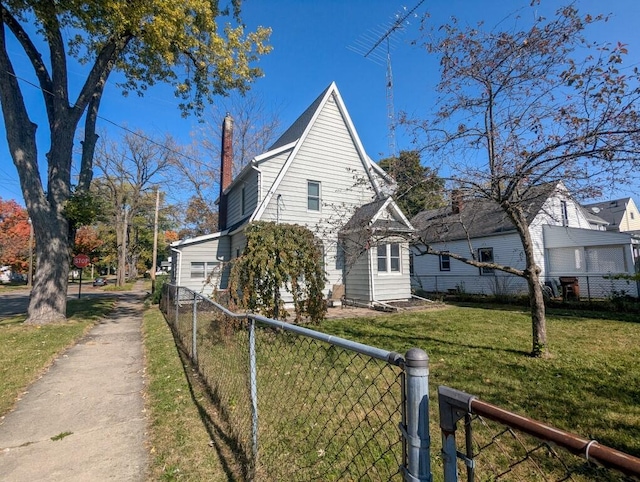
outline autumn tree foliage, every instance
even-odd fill
[[[14,200],[4,200],[0,197],[0,265],[5,266],[9,266],[14,272],[23,273],[28,271],[29,258],[30,225],[27,211]]]
[[[245,231],[247,243],[242,255],[233,262],[228,290],[242,308],[274,318],[283,318],[287,316],[282,297],[282,291],[289,293],[293,300],[296,322],[300,322],[307,315],[312,322],[320,322],[324,317],[326,310],[323,293],[325,278],[323,267],[323,254],[316,239],[310,230],[302,226],[289,224],[278,224],[271,222],[257,221],[249,224]]]
[[[562,182],[574,193],[596,192],[612,181],[619,185],[637,178],[640,166],[640,84],[637,66],[624,64],[628,54],[625,44],[617,42],[598,44],[588,40],[586,33],[590,26],[606,21],[605,16],[580,15],[574,4],[558,9],[553,17],[546,19],[530,12],[500,23],[501,29],[510,24],[515,25],[511,30],[489,30],[484,25],[470,26],[459,24],[455,19],[440,28],[426,28],[422,44],[426,52],[439,60],[441,73],[434,113],[425,119],[404,119],[412,126],[421,150],[429,153],[434,163],[442,162],[450,173],[448,182],[460,197],[487,201],[501,210],[514,225],[522,244],[526,267],[522,269],[479,261],[470,239],[468,253],[446,253],[451,257],[475,266],[497,269],[525,278],[529,289],[534,357],[548,355],[545,308],[539,268],[534,257],[534,244],[528,228],[527,209],[540,186]],[[440,254],[429,245],[432,240],[422,237],[421,241],[429,254]],[[524,18],[536,18],[528,26]],[[535,9],[539,2],[532,2]]]
[[[10,153],[18,173],[25,203],[34,227],[37,248],[38,270],[29,305],[27,322],[40,324],[64,320],[66,316],[66,297],[70,259],[70,226],[64,207],[71,197],[88,191],[93,174],[93,158],[97,140],[96,125],[105,87],[112,73],[122,73],[117,86],[124,92],[143,95],[149,86],[163,82],[173,85],[183,113],[200,113],[214,97],[234,90],[245,91],[262,72],[252,64],[271,49],[266,43],[270,30],[260,27],[254,32],[245,33],[240,13],[241,0],[231,0],[228,8],[218,2],[185,0],[179,2],[106,0],[89,2],[44,0],[35,2],[8,0],[0,3],[0,102]],[[26,104],[22,89],[29,89],[29,98],[33,98],[31,85],[21,83],[12,63],[14,58],[28,58],[41,94],[40,103],[46,112],[48,136],[36,136],[37,127]],[[72,179],[74,147],[79,151],[79,175],[75,187]],[[79,64],[73,76],[78,88],[70,88],[69,64]],[[39,162],[46,158],[46,180],[41,178]],[[21,50],[9,46],[9,36],[14,38]],[[48,138],[43,146],[38,143],[43,137]],[[81,142],[74,142],[77,134]]]
[[[77,254],[85,254],[89,256],[92,263],[100,262],[99,253],[99,249],[104,245],[105,240],[101,238],[97,229],[92,226],[82,226],[76,231],[74,247],[74,252]]]

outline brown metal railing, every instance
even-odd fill
[[[501,431],[500,435],[505,432],[513,433],[520,432],[528,435],[553,447],[560,447],[586,460],[608,468],[619,471],[629,476],[640,477],[640,458],[622,452],[599,443],[556,428],[524,416],[519,415],[483,401],[472,395],[447,387],[440,386],[439,391],[440,421],[443,443],[443,457],[445,468],[445,481],[458,481],[457,459],[464,459],[468,468],[468,480],[473,480],[473,474],[477,469],[474,459],[477,455],[470,446],[470,420],[472,415],[496,422],[509,428]],[[465,454],[457,451],[455,443],[455,434],[457,422],[465,417],[467,449]],[[506,473],[522,461],[510,461],[508,469],[502,473]],[[482,446],[477,452],[490,445],[498,436],[488,437],[490,442]],[[524,458],[530,458],[532,450],[525,450]],[[564,463],[565,472],[572,472]],[[539,449],[539,444],[534,450]]]

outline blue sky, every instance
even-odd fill
[[[375,160],[388,156],[387,95],[384,63],[364,58],[364,50],[383,34],[397,16],[418,4],[419,0],[323,0],[244,0],[243,17],[249,30],[259,25],[272,27],[273,52],[258,63],[266,75],[255,83],[253,90],[269,105],[277,106],[283,130],[332,82],[336,82],[367,152]],[[199,127],[195,118],[182,118],[170,88],[162,86],[153,87],[143,99],[133,96],[124,99],[113,86],[107,89],[102,103],[99,129],[106,129],[112,138],[123,133],[113,123],[160,136],[169,131],[179,142],[190,143],[190,132]],[[391,48],[394,87],[393,92],[395,112],[405,111],[414,114],[425,114],[432,108],[434,100],[433,90],[439,76],[437,61],[410,43],[418,37],[419,18],[411,16],[404,30],[393,34]],[[628,64],[640,63],[640,43],[637,32],[637,21],[640,17],[640,3],[636,0],[580,0],[577,5],[582,13],[612,13],[611,20],[589,36],[595,40],[629,44]],[[528,0],[425,0],[416,11],[418,17],[429,11],[432,23],[439,25],[453,16],[472,25],[483,19],[488,26],[494,26],[516,9],[526,7],[524,15],[532,15]],[[0,141],[0,198],[22,200],[17,175],[2,134]],[[46,143],[46,121],[42,111],[40,94],[36,89],[23,84],[25,96],[35,122],[40,124],[39,140]],[[18,75],[32,79],[31,67],[16,45],[11,50]],[[537,13],[550,15],[558,7],[566,3],[558,0],[541,0]],[[640,187],[605,194],[609,197],[633,196],[639,202]],[[397,149],[411,148],[408,136],[399,128],[396,133]],[[80,81],[84,75],[80,67],[73,67],[70,76]],[[39,155],[43,159],[46,148],[41,145]],[[4,124],[0,118],[0,129],[4,134]],[[47,164],[41,159],[41,168]]]

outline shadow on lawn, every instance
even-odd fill
[[[478,350],[484,350],[494,352],[501,352],[529,356],[531,351],[508,348],[499,348],[494,345],[486,346],[450,340],[422,334],[418,335],[414,334],[406,334],[399,330],[394,330],[393,326],[389,326],[383,331],[377,329],[377,334],[366,328],[369,320],[374,321],[373,319],[361,318],[358,324],[351,324],[341,323],[339,328],[329,331],[333,334],[348,339],[365,343],[380,348],[391,351],[398,351],[399,340],[406,350],[412,347],[427,348],[429,342],[463,348]]]
[[[553,306],[547,306],[546,311],[547,317],[580,318],[589,318],[601,320],[605,320],[640,323],[640,309],[627,312],[621,312],[607,309],[606,302],[569,302],[565,304],[554,302]],[[528,306],[513,304],[506,304],[474,302],[448,301],[447,304],[452,306],[461,307],[503,311],[517,312],[525,314],[530,313]]]
[[[231,435],[231,422],[222,403],[218,394],[214,391],[202,380],[196,367],[193,366],[191,359],[185,347],[180,341],[175,332],[174,336],[192,400],[198,411],[200,417],[210,437],[228,481],[251,480],[251,462],[245,450],[239,440]],[[195,392],[194,387],[205,394],[205,400],[215,408],[214,414],[201,402]]]

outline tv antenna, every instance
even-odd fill
[[[392,22],[375,31],[371,31],[355,42],[355,46],[349,48],[353,51],[371,60],[380,65],[386,65],[386,94],[389,156],[393,157],[397,157],[396,137],[395,135],[396,123],[394,107],[394,88],[391,58],[392,44],[392,34],[404,27],[407,20],[422,4],[426,0],[420,0],[413,8],[409,9],[405,7],[398,13],[396,13]],[[386,48],[385,53],[381,52],[382,44]]]

